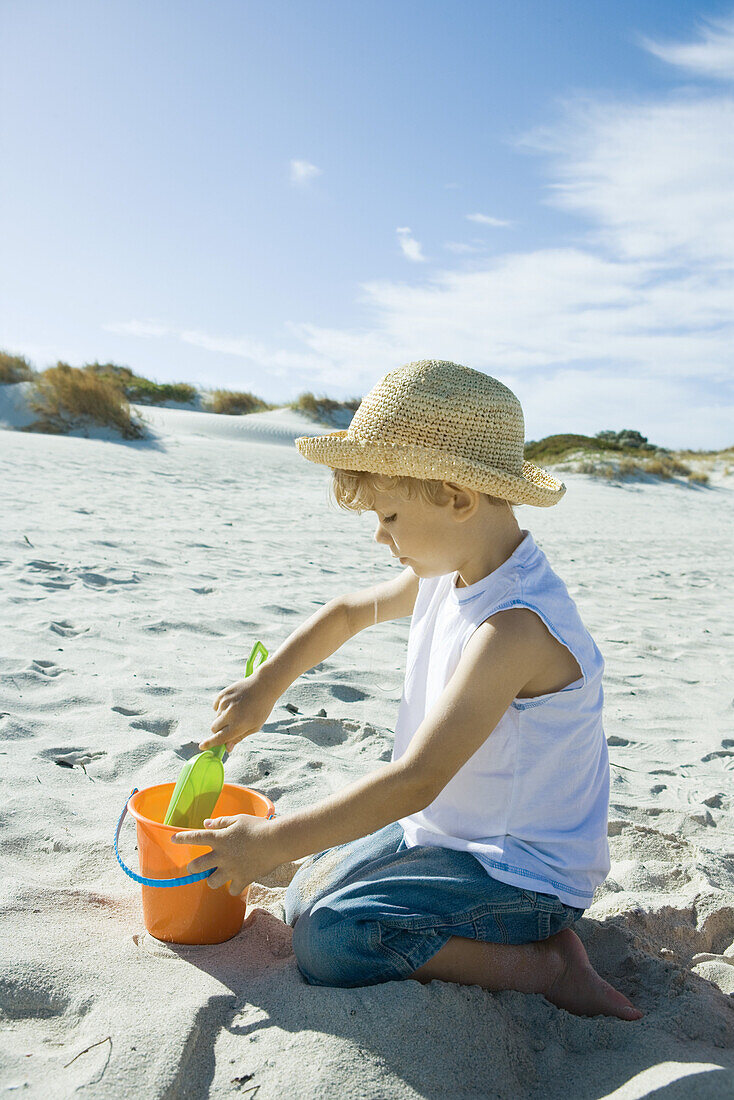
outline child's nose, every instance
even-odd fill
[[[390,536],[385,531],[380,520],[378,522],[374,536],[375,542],[390,545],[391,541]]]

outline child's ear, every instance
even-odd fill
[[[457,519],[464,520],[471,518],[476,512],[479,506],[480,493],[475,490],[455,485],[452,483],[445,483],[450,486],[451,498],[451,503],[454,514]]]

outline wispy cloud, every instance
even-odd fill
[[[413,238],[411,231],[409,227],[397,228],[398,242],[406,258],[414,262],[426,262],[426,257],[423,255],[420,243]]]
[[[486,225],[494,227],[511,227],[514,223],[511,221],[498,218],[480,213],[476,213],[466,215],[466,219],[482,225]]]
[[[660,442],[683,443],[695,435],[730,445],[734,418],[731,359],[734,329],[730,302],[734,301],[734,197],[730,182],[734,172],[734,101],[727,93],[686,89],[659,97],[618,102],[582,96],[562,102],[559,123],[520,137],[518,147],[546,156],[551,178],[545,199],[586,221],[571,246],[506,253],[470,270],[432,271],[424,282],[410,286],[385,280],[363,284],[361,299],[373,320],[371,332],[343,332],[304,324],[296,332],[324,361],[324,376],[336,380],[336,362],[346,376],[370,384],[392,364],[425,356],[451,358],[500,376],[520,394],[530,422],[546,426],[556,409],[555,429],[639,424]],[[712,70],[724,50],[720,34],[698,57],[698,65]]]
[[[734,98],[723,94],[694,96],[675,93],[663,102],[611,105],[585,100],[568,105],[565,124],[527,134],[524,145],[553,157],[552,175],[558,182],[551,185],[548,203],[588,218],[592,225],[586,237],[588,244],[619,255],[670,264],[702,261],[729,266],[734,252],[734,205],[731,181],[734,176]]]
[[[322,170],[306,160],[292,159],[289,166],[290,176],[291,182],[296,185],[302,185],[314,178],[322,174]]]
[[[197,336],[200,345],[250,355],[285,370],[307,372],[309,385],[342,393],[366,392],[380,375],[397,364],[424,357],[449,358],[498,376],[520,395],[532,437],[559,431],[634,427],[665,445],[730,446],[734,416],[732,373],[734,267],[734,97],[722,86],[691,87],[690,73],[722,76],[734,51],[734,19],[691,44],[672,47],[646,42],[645,49],[683,71],[687,85],[670,93],[620,101],[587,95],[560,102],[558,122],[518,137],[518,149],[545,157],[550,180],[544,201],[578,218],[579,230],[561,247],[514,250],[453,268],[429,269],[420,281],[373,280],[362,284],[358,298],[368,321],[358,329],[328,328],[312,323],[287,323],[286,329],[298,347],[293,353],[277,353],[245,340]],[[427,262],[409,227],[396,231],[404,255],[415,262]],[[460,256],[465,249],[460,243],[449,250]]]
[[[208,333],[198,330],[131,320],[127,322],[113,323],[102,326],[104,330],[116,333],[151,338],[169,338],[223,355],[232,356],[266,369],[273,375],[288,376],[294,372],[313,372],[322,366],[321,358],[310,352],[274,349],[263,342],[244,336],[229,336]]]
[[[664,61],[686,69],[700,76],[728,80],[734,80],[734,16],[722,19],[704,19],[699,42],[676,44],[657,43],[641,36],[641,44],[652,53]]]

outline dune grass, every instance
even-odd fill
[[[18,356],[0,351],[0,384],[14,384],[32,380],[36,373],[29,361],[22,355]]]
[[[92,424],[115,429],[125,439],[141,438],[145,433],[142,424],[131,412],[129,401],[120,382],[113,375],[99,374],[84,368],[76,368],[60,361],[56,365],[35,376],[28,398],[29,409],[39,416],[39,420],[21,430],[60,434]]]
[[[102,364],[95,362],[87,365],[83,368],[99,377],[117,379],[128,399],[131,403],[156,405],[169,401],[187,404],[194,403],[197,398],[197,391],[194,386],[184,383],[158,383],[137,374],[128,367],[110,363]]]
[[[293,401],[286,405],[314,420],[328,420],[334,413],[346,410],[354,413],[361,403],[361,398],[356,397],[342,401],[337,401],[326,396],[316,397],[312,392],[308,391],[302,393]]]
[[[40,419],[23,430],[62,433],[89,423],[112,427],[125,438],[140,438],[146,433],[142,422],[131,412],[130,403],[157,405],[167,401],[198,406],[222,415],[242,415],[283,408],[294,409],[314,421],[341,426],[347,421],[340,414],[355,412],[362,400],[358,397],[339,401],[307,391],[286,404],[273,404],[250,392],[219,389],[202,392],[187,383],[158,383],[139,375],[126,366],[94,362],[77,369],[61,361],[39,374],[25,357],[0,350],[0,385],[32,381],[28,396],[29,406]],[[672,450],[652,444],[638,430],[602,431],[593,436],[569,433],[525,442],[524,459],[540,466],[555,467],[611,481],[648,475],[665,480],[684,478],[693,484],[709,484],[709,470],[724,459],[723,476],[734,475],[734,446],[718,450]]]
[[[209,412],[226,415],[243,415],[270,410],[279,407],[268,403],[250,392],[232,391],[221,389],[216,389],[207,394],[206,408]]]

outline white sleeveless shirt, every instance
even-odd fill
[[[471,852],[493,878],[528,890],[556,895],[564,904],[585,909],[591,904],[594,888],[606,879],[610,866],[607,836],[609,769],[606,740],[602,723],[604,660],[567,589],[527,530],[521,543],[499,568],[470,586],[456,588],[457,573],[420,580],[409,633],[404,688],[397,719],[393,760],[398,760],[455,671],[464,648],[476,628],[493,614],[511,607],[526,607],[538,614],[553,636],[568,648],[579,664],[583,676],[562,690],[528,699],[515,699],[485,741],[426,808],[400,820],[407,846],[437,846]]]

